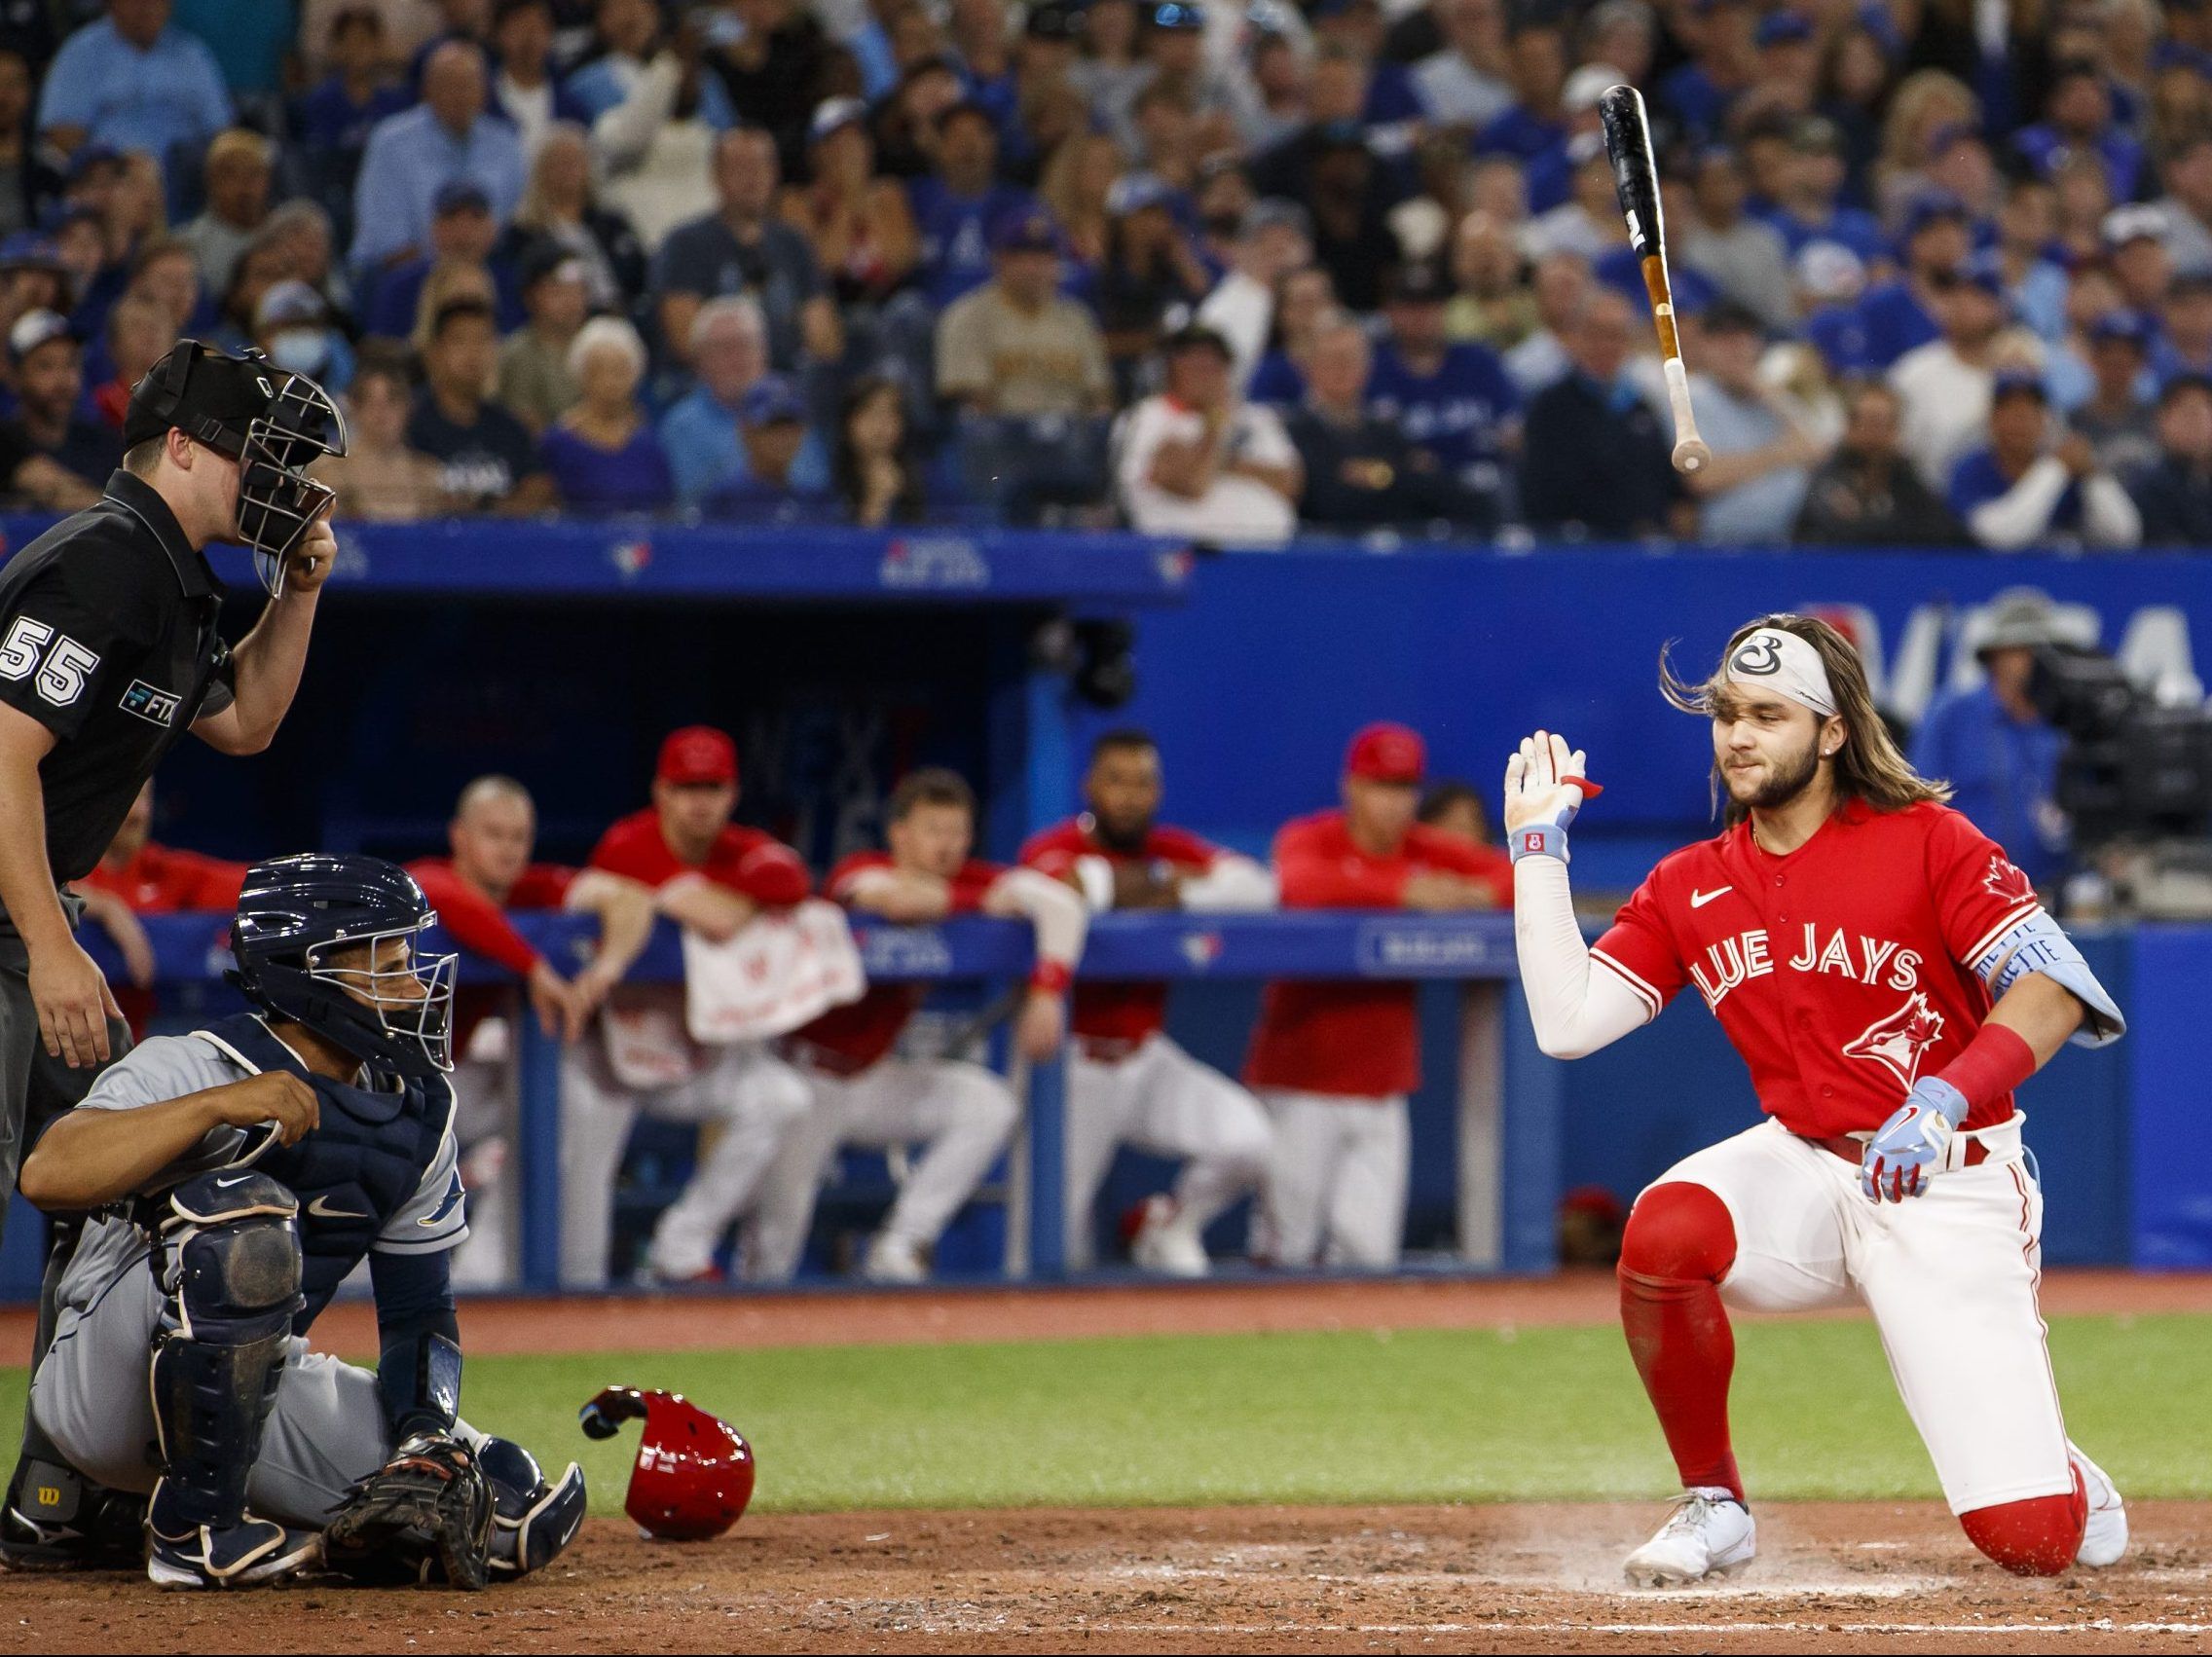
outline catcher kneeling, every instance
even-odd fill
[[[527,1452],[458,1419],[462,1358],[447,1263],[466,1230],[447,1078],[454,956],[417,957],[414,946],[436,916],[408,873],[372,857],[302,855],[256,865],[243,886],[233,933],[237,983],[257,1009],[186,1036],[150,1039],[103,1073],[84,1103],[46,1131],[20,1171],[23,1195],[50,1211],[97,1210],[65,1267],[54,1340],[33,1377],[31,1409],[76,1470],[113,1491],[145,1492],[148,1575],[167,1588],[233,1587],[272,1581],[319,1565],[367,1580],[443,1580],[468,1589],[543,1566],[574,1537],[586,1501],[577,1468],[550,1486]],[[307,1349],[310,1326],[365,1256],[382,1338],[375,1373]]]

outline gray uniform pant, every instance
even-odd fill
[[[30,1401],[33,1417],[77,1471],[110,1489],[150,1493],[158,1474],[157,1438],[148,1380],[151,1350],[160,1318],[161,1295],[147,1258],[129,1265],[85,1307],[63,1306],[53,1344],[34,1375]],[[309,1349],[303,1339],[290,1341],[281,1382],[249,1481],[247,1504],[258,1515],[301,1528],[321,1528],[339,1506],[348,1487],[386,1464],[393,1448],[374,1373]],[[480,1449],[483,1437],[461,1422],[456,1435]]]

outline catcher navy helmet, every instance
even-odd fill
[[[729,1424],[676,1394],[610,1385],[603,1390],[580,1411],[580,1423],[586,1435],[599,1440],[613,1437],[624,1420],[644,1418],[645,1426],[625,1500],[625,1511],[648,1537],[671,1540],[706,1540],[721,1535],[739,1522],[755,1489],[756,1467],[750,1444]]]
[[[305,476],[305,468],[322,456],[348,453],[345,417],[323,387],[308,376],[282,370],[256,350],[234,355],[196,340],[183,339],[150,369],[133,388],[124,423],[127,449],[174,428],[241,466],[236,538],[254,552],[258,575],[273,597],[283,594],[287,560],[316,519],[336,498],[330,486]]]
[[[261,862],[249,869],[237,907],[231,941],[237,965],[230,978],[263,1011],[304,1024],[372,1065],[414,1077],[451,1070],[450,1036],[456,955],[450,953],[390,964],[376,952],[384,939],[415,939],[437,919],[416,879],[395,865],[368,856],[305,854]],[[337,967],[327,959],[336,949],[369,945],[369,959],[358,966]]]

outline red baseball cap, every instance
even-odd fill
[[[1390,722],[1378,722],[1364,727],[1353,736],[1347,751],[1346,765],[1346,774],[1367,780],[1394,784],[1419,784],[1425,771],[1426,753],[1423,739],[1410,727]]]
[[[701,724],[678,729],[668,735],[661,746],[655,779],[674,786],[733,785],[738,781],[737,754],[733,740],[721,730]]]

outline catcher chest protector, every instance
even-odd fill
[[[623,1420],[644,1418],[645,1426],[624,1507],[647,1537],[674,1540],[706,1540],[721,1535],[741,1519],[755,1488],[756,1464],[749,1443],[727,1423],[674,1393],[608,1386],[582,1409],[579,1421],[587,1437],[612,1438]]]
[[[167,1511],[187,1527],[220,1530],[242,1522],[249,1473],[278,1389],[292,1318],[301,1305],[297,1199],[280,1183],[256,1170],[233,1170],[200,1174],[176,1186],[161,1202],[157,1258],[164,1300],[151,1359],[151,1389]]]
[[[293,1331],[304,1335],[347,1276],[361,1263],[387,1223],[417,1192],[448,1130],[453,1109],[451,1087],[444,1078],[377,1078],[384,1085],[372,1090],[352,1087],[312,1075],[256,1014],[244,1013],[195,1034],[256,1072],[286,1069],[315,1088],[320,1106],[319,1126],[291,1147],[276,1144],[274,1126],[256,1130],[238,1160],[282,1183],[308,1217],[298,1228],[304,1256],[304,1301]],[[457,1176],[449,1201],[459,1205],[463,1196]]]

